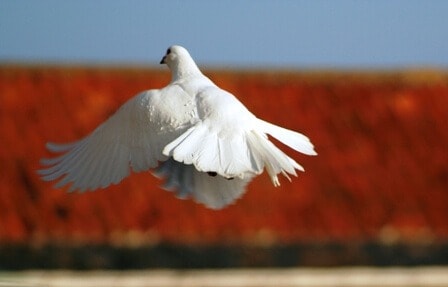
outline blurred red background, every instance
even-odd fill
[[[448,234],[448,74],[433,71],[371,72],[211,71],[205,72],[216,84],[236,95],[255,115],[271,122],[306,134],[316,146],[318,157],[303,156],[281,146],[290,155],[305,167],[306,171],[290,182],[282,177],[280,188],[274,188],[265,173],[249,184],[247,193],[235,204],[221,211],[212,211],[189,200],[180,200],[160,188],[161,182],[148,173],[133,174],[118,185],[94,192],[68,194],[65,189],[53,189],[53,183],[41,182],[36,173],[41,158],[51,156],[45,149],[45,142],[69,142],[85,136],[129,98],[142,90],[162,87],[169,82],[169,71],[135,68],[54,67],[48,66],[0,66],[0,132],[1,136],[0,163],[0,243],[108,243],[120,245],[134,245],[167,242],[187,244],[234,243],[267,244],[306,241],[319,242],[336,241],[421,242],[447,241]]]

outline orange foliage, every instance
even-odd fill
[[[52,189],[52,184],[41,181],[36,174],[40,158],[49,156],[44,147],[46,141],[67,142],[85,136],[117,109],[124,101],[142,90],[163,87],[170,79],[167,71],[136,69],[111,69],[64,67],[0,67],[0,132],[3,138],[0,153],[0,242],[29,242],[36,244],[47,242],[109,242],[113,244],[151,244],[163,241],[188,243],[245,242],[260,244],[314,240],[380,240],[392,231],[402,240],[431,239],[448,239],[448,131],[445,125],[448,118],[448,77],[444,74],[431,81],[412,81],[404,74],[313,74],[285,72],[236,72],[214,71],[207,73],[217,84],[233,93],[259,117],[308,135],[316,146],[319,157],[307,157],[287,151],[308,170],[290,183],[283,178],[281,188],[274,188],[265,174],[253,180],[245,196],[235,204],[221,211],[212,211],[190,201],[179,200],[157,187],[162,183],[148,173],[135,174],[118,185],[107,189],[81,194]]]

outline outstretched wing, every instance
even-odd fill
[[[56,186],[60,187],[71,183],[70,191],[77,190],[83,191],[106,187],[112,184],[116,184],[129,175],[131,166],[135,172],[144,171],[157,166],[158,161],[167,159],[161,152],[163,148],[172,138],[171,132],[164,131],[155,123],[151,119],[151,98],[159,96],[160,91],[152,90],[141,93],[123,105],[117,112],[85,138],[73,143],[64,145],[48,143],[47,147],[50,151],[63,154],[55,158],[42,160],[42,164],[48,167],[39,171],[44,180],[48,181],[60,179]]]

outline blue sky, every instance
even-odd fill
[[[32,1],[18,0],[0,0],[0,62],[52,62],[97,64],[156,65],[170,44],[179,44],[185,46],[200,65],[229,68],[240,67],[310,68],[395,68],[427,66],[448,69],[448,1],[383,0],[369,1],[328,0],[300,1],[185,1],[101,0],[89,1],[83,0],[71,1],[49,0]]]

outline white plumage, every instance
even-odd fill
[[[171,46],[161,62],[168,65],[172,74],[172,79],[169,85],[159,90],[144,91],[128,101],[112,116],[84,139],[70,144],[46,144],[49,151],[63,154],[58,157],[41,161],[46,168],[39,171],[44,181],[58,180],[57,188],[71,183],[70,190],[94,190],[118,183],[130,174],[130,167],[135,172],[150,170],[157,176],[163,177],[166,181],[164,188],[175,191],[180,198],[192,198],[210,208],[219,209],[233,202],[243,194],[245,187],[253,177],[262,173],[265,167],[275,187],[279,185],[277,174],[281,173],[289,179],[288,174],[296,176],[296,169],[303,171],[302,167],[268,140],[268,134],[295,150],[308,155],[316,155],[313,146],[307,137],[299,133],[285,129],[256,118],[246,107],[231,94],[217,87],[212,81],[202,74],[185,48],[178,46]]]

